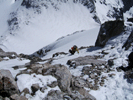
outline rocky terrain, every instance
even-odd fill
[[[45,60],[47,62],[43,64],[39,64],[40,60],[41,62],[44,60],[41,60],[36,57],[33,59],[37,59],[36,61],[30,60],[30,63],[24,64],[26,65],[16,66],[12,66],[13,69],[16,70],[20,68],[25,68],[25,70],[21,70],[13,79],[13,77],[9,70],[0,70],[0,83],[2,84],[0,88],[1,99],[8,100],[28,100],[25,96],[26,94],[35,95],[36,91],[40,90],[40,91],[44,92],[47,87],[49,87],[53,88],[57,86],[59,87],[61,91],[55,90],[51,90],[43,100],[61,100],[65,99],[74,100],[78,99],[77,100],[81,99],[81,100],[85,99],[90,100],[97,100],[93,96],[89,94],[89,89],[88,92],[85,88],[91,89],[94,90],[98,90],[99,86],[104,86],[104,81],[106,81],[107,77],[103,76],[102,77],[102,72],[107,73],[114,70],[110,67],[107,62],[99,60],[96,60],[101,57],[90,56],[86,56],[81,58],[81,57],[74,59],[72,59],[68,61],[67,64],[71,66],[70,67],[76,68],[76,66],[84,65],[81,76],[77,77],[72,75],[67,67],[63,65],[59,64],[53,65],[51,64],[54,59],[55,58],[52,58]],[[17,81],[17,77],[22,74],[34,74],[32,73],[38,74],[36,75],[40,74],[44,76],[49,75],[51,75],[57,79],[57,80],[50,84],[47,84],[47,86],[41,87],[40,88],[39,84],[33,84],[31,87],[32,92],[30,93],[28,89],[25,88],[24,90],[20,92],[16,83]],[[21,59],[24,57],[29,60],[30,56],[22,55],[23,54],[18,55],[15,53],[7,52],[3,52],[5,51],[1,50],[1,61],[3,61],[2,57],[3,58],[6,57],[10,57],[10,59],[14,59],[17,57]],[[90,77],[91,78],[84,79],[83,77],[84,75],[89,75]],[[107,74],[110,76],[108,77],[113,77],[114,74]],[[69,63],[68,63],[69,61],[71,62]],[[13,57],[11,56],[14,55]],[[23,96],[21,95],[24,94]]]

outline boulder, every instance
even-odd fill
[[[17,94],[15,94],[9,97],[11,98],[9,99],[14,100],[29,100],[24,96],[20,96]]]
[[[24,93],[24,95],[29,94],[30,94],[30,92],[28,88],[26,88],[20,93]]]
[[[95,46],[104,47],[105,46],[107,41],[111,38],[115,36],[117,36],[121,34],[123,30],[124,26],[124,21],[117,20],[115,21],[109,21],[102,24],[98,35],[97,39],[95,43]]]
[[[64,100],[63,97],[63,95],[61,91],[57,90],[52,90],[50,91],[49,91],[47,95],[43,100]]]
[[[72,78],[72,76],[70,72],[67,68],[66,66],[58,64],[52,66],[47,64],[47,66],[48,66],[50,67],[45,67],[43,70],[44,75],[51,75],[57,78],[58,85],[63,92],[70,92],[70,85]]]
[[[1,96],[5,97],[9,97],[14,94],[19,94],[19,90],[17,84],[14,79],[10,71],[8,70],[0,70],[0,85],[1,83],[0,88],[0,92]]]
[[[31,87],[31,89],[34,96],[35,92],[39,90],[40,88],[39,84],[33,84]]]

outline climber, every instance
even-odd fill
[[[79,54],[79,52],[78,48],[75,44],[69,51],[72,55],[77,51]]]
[[[128,66],[126,67],[122,67],[124,66],[119,67],[119,69],[123,69],[121,70],[126,71],[133,69],[133,51],[129,54],[128,59]]]

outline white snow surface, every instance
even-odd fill
[[[1,12],[0,19],[1,20],[0,27],[0,35],[2,35],[0,42],[0,46],[3,50],[8,51],[14,51],[20,53],[31,54],[43,47],[48,46],[51,50],[43,59],[52,57],[52,54],[58,52],[68,52],[72,45],[76,44],[78,47],[83,46],[89,46],[94,45],[99,31],[100,26],[92,19],[91,15],[86,7],[85,7],[79,3],[75,4],[71,3],[63,3],[58,7],[61,9],[56,11],[52,6],[48,9],[42,9],[42,13],[38,15],[33,9],[26,9],[20,5],[23,0],[17,0],[17,2],[14,0],[0,0],[0,14]],[[109,41],[105,48],[89,51],[85,49],[79,51],[79,53],[72,56],[68,55],[60,55],[54,60],[53,64],[62,64],[69,68],[66,64],[67,60],[83,56],[90,55],[96,55],[103,50],[109,51],[109,54],[105,56],[102,60],[106,61],[112,58],[116,58],[114,63],[115,63],[113,67],[115,68],[124,64],[128,65],[126,60],[128,55],[133,49],[129,48],[128,52],[121,48],[123,44],[126,40],[130,34],[130,32],[127,34],[123,34]],[[103,87],[96,91],[91,90],[90,93],[98,100],[132,100],[133,96],[133,84],[128,83],[125,78],[123,79],[124,72],[120,72],[114,71],[115,76],[111,78],[108,77],[108,79]],[[30,88],[32,84],[37,83],[41,86],[45,86],[46,82],[50,83],[54,81],[57,81],[54,77],[50,76],[45,76],[33,74],[29,75],[24,74],[19,76],[18,75],[18,79],[17,83],[20,91],[27,87],[31,92]],[[15,71],[12,67],[18,65],[23,65],[30,61],[25,59],[21,60],[18,58],[11,60],[9,58],[5,58],[6,60],[0,62],[0,69],[6,69],[10,70],[15,79],[16,74],[25,68],[21,68]],[[13,11],[18,10],[19,28],[18,30],[14,30],[12,35],[9,34],[7,21],[9,18],[9,14]],[[97,1],[96,5],[98,14],[101,21],[102,22],[109,20],[105,15],[107,14],[108,7],[104,6],[101,7],[99,0],[95,0]],[[43,94],[40,90],[37,91],[35,96],[27,95],[28,100],[42,100],[47,94],[51,89],[60,90],[59,87],[51,88],[47,87]],[[70,69],[71,74],[76,76],[80,76],[83,66],[79,66],[75,69]],[[108,0],[108,3],[116,5],[116,0]],[[129,12],[126,12],[124,16],[126,17],[131,15],[132,7]],[[107,76],[107,74],[103,72],[103,76]],[[113,45],[115,48],[111,50],[110,49]],[[90,76],[84,76],[85,79]],[[121,5],[118,6],[123,6],[120,0]],[[80,31],[84,29],[86,31]],[[103,11],[100,13],[101,9]],[[130,28],[133,29],[133,27]]]

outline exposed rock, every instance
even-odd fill
[[[0,52],[5,52],[1,49],[0,47]]]
[[[48,84],[46,85],[52,88],[53,88],[57,86],[58,86],[58,85],[57,81],[54,81],[50,84]]]
[[[40,91],[44,93],[44,91],[48,88],[45,86],[43,87],[42,88],[41,86]]]
[[[95,76],[92,72],[90,75],[91,80],[92,79],[96,78],[95,77]]]
[[[46,75],[52,75],[56,77],[57,79],[58,85],[62,91],[66,92],[70,92],[70,84],[72,77],[70,71],[67,69],[68,68],[63,65],[57,64],[58,65],[54,65],[50,67],[49,66],[47,70],[46,68],[44,72],[43,70],[45,76]]]
[[[130,7],[132,7],[133,3],[133,1],[131,0],[122,0],[124,5],[124,9],[123,7],[124,12],[129,11]]]
[[[0,70],[0,85],[1,83],[0,88],[0,94],[4,97],[9,97],[14,94],[19,94],[19,90],[17,84],[14,79],[12,75],[9,70]]]
[[[43,100],[64,100],[63,97],[63,95],[61,91],[57,90],[52,90],[50,91],[49,91],[47,95]]]
[[[56,57],[60,55],[67,55],[69,53],[62,52],[58,52],[52,55],[54,56],[51,57]]]
[[[20,96],[17,94],[15,94],[11,96],[10,99],[13,100],[29,100],[24,96]]]
[[[112,37],[117,36],[122,33],[124,26],[124,21],[117,20],[115,21],[111,21],[105,22],[105,23],[101,25],[100,31],[98,35],[98,37],[96,41],[95,46],[105,47],[103,46],[105,46],[107,41]]]
[[[126,42],[124,44],[122,48],[126,47],[125,48],[125,50],[126,50],[130,49],[128,48],[132,46],[131,45],[133,42],[133,29],[132,31]]]
[[[76,68],[78,66],[82,65],[86,65],[91,64],[99,66],[107,64],[106,63],[106,61],[97,60],[95,57],[90,56],[86,56],[84,57],[79,57],[74,59],[68,60],[67,64],[71,67],[74,66]]]
[[[34,96],[35,92],[39,90],[40,88],[39,84],[33,84],[31,87],[31,89]]]
[[[42,61],[42,59],[38,57],[31,55],[26,55],[22,53],[18,55],[20,56],[18,57],[28,59],[32,61],[29,63],[33,64],[32,63],[34,64],[35,62]]]
[[[127,79],[127,82],[132,83],[133,83],[133,70],[128,70],[130,71],[125,72],[124,78]]]
[[[114,63],[113,59],[109,59],[108,62],[108,64],[110,67],[114,65]]]
[[[126,21],[132,22],[133,24],[133,18],[130,18]]]
[[[28,88],[26,88],[20,93],[24,93],[24,95],[29,94],[30,94],[30,92]]]
[[[72,89],[77,90],[75,89],[83,88],[84,87],[86,83],[85,79],[78,77],[74,77],[73,75],[72,85]]]
[[[84,100],[95,100],[97,99],[90,94],[83,88],[80,88],[78,91],[80,94],[84,96]]]
[[[14,52],[2,52],[4,51],[0,52],[0,57],[4,58],[5,57],[10,57],[8,58],[13,59],[17,57],[17,54]]]
[[[30,67],[27,68],[30,68],[34,73],[41,74],[42,74],[43,66],[42,64],[31,64]]]

